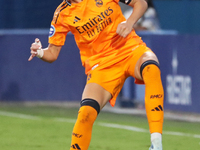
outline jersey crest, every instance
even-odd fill
[[[97,7],[101,7],[103,5],[103,1],[101,0],[95,0],[96,4]]]

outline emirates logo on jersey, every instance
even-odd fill
[[[87,33],[89,38],[90,38],[96,35],[106,28],[109,25],[113,22],[110,16],[111,15],[113,14],[114,10],[110,7],[109,7],[103,11],[100,12],[99,15],[95,16],[96,17],[90,18],[86,21],[88,22],[83,22],[85,23],[80,26],[77,26],[75,27],[77,31],[78,31],[80,35],[81,34]],[[76,22],[75,20],[74,22]]]
[[[96,4],[97,7],[101,7],[103,5],[103,1],[101,0],[95,0]]]

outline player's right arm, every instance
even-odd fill
[[[55,59],[56,61],[58,57],[61,49],[62,47],[63,46],[58,46],[51,44],[49,44],[47,48],[42,49],[42,46],[40,40],[37,38],[36,37],[34,44],[33,42],[30,48],[31,52],[30,51],[31,55],[28,60],[29,61],[30,61],[36,56],[43,60],[43,61],[51,63],[55,61]]]

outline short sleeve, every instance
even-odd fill
[[[71,30],[69,29],[68,25],[65,23],[64,19],[65,19],[64,15],[60,14],[56,19],[54,16],[53,22],[52,20],[51,25],[49,33],[49,43],[52,44],[60,46],[63,46],[65,42],[67,33]]]

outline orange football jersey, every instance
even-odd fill
[[[56,45],[62,46],[65,42],[66,36],[69,31],[74,35],[76,43],[80,51],[81,58],[82,64],[86,69],[86,73],[95,65],[102,62],[109,65],[113,64],[117,61],[119,61],[126,57],[128,53],[130,53],[135,46],[141,45],[145,45],[139,36],[135,32],[134,30],[125,38],[119,36],[116,31],[118,24],[126,20],[122,13],[120,5],[118,4],[119,0],[84,0],[79,3],[69,3],[68,1],[64,0],[57,8],[54,15],[51,25],[49,37],[49,43]],[[106,56],[107,60],[104,59]]]

